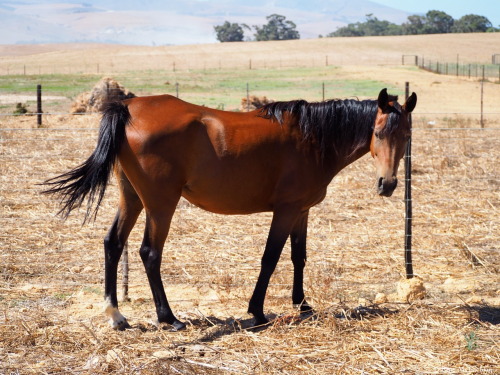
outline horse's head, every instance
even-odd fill
[[[388,95],[387,89],[382,89],[378,98],[378,110],[371,141],[370,150],[375,162],[377,170],[377,188],[378,194],[387,197],[391,196],[397,185],[397,173],[400,160],[404,155],[407,142],[411,134],[411,130],[408,117],[415,107],[417,100],[416,94],[412,93],[403,106],[397,103],[397,97]]]

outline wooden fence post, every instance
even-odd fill
[[[481,128],[484,128],[484,118],[483,114],[484,100],[483,101],[484,95],[484,88],[485,72],[485,68],[483,64],[482,71],[482,75],[480,93],[480,122]]]
[[[129,289],[129,268],[128,247],[128,240],[125,244],[122,255],[122,301],[126,302],[130,300],[128,293]]]
[[[412,249],[412,209],[411,186],[411,142],[412,138],[410,135],[405,152],[405,195],[404,199],[405,205],[405,243],[404,254],[406,274],[407,279],[413,278]],[[408,99],[409,95],[409,82],[405,82],[405,98]],[[411,114],[410,112],[409,117],[410,130],[412,127],[412,123]]]

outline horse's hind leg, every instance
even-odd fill
[[[120,198],[119,207],[113,223],[104,240],[105,260],[105,313],[110,319],[110,323],[114,329],[124,329],[128,327],[127,319],[118,311],[117,290],[117,273],[118,263],[129,235],[143,207],[142,203],[128,180],[122,172],[117,172],[120,189]]]
[[[167,323],[171,325],[174,330],[181,330],[185,328],[185,324],[179,321],[174,315],[169,305],[163,285],[160,271],[164,244],[167,237],[171,221],[173,215],[180,196],[180,193],[170,195],[171,198],[177,198],[165,203],[157,203],[155,209],[147,209],[146,214],[146,224],[143,242],[140,251],[140,255],[144,265],[150,285],[157,313],[159,323]]]

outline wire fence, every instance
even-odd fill
[[[0,120],[9,118],[13,116],[20,116],[33,119],[33,123],[40,128],[45,122],[50,124],[52,116],[65,116],[84,115],[90,113],[80,110],[78,95],[87,92],[86,102],[92,101],[90,94],[92,90],[85,87],[74,88],[74,92],[61,95],[60,90],[53,88],[44,88],[41,84],[27,88],[21,93],[11,93],[0,90]],[[208,98],[200,95],[190,86],[176,82],[170,85],[167,90],[163,87],[158,90],[147,86],[136,86],[131,88],[136,92],[149,95],[168,93],[197,104],[224,110],[245,111],[256,109],[251,100],[274,100],[262,95],[270,89],[263,83],[250,83],[242,84],[241,87],[232,86],[226,90],[231,90],[231,95],[213,95]],[[452,127],[454,122],[460,122],[460,127],[496,127],[500,122],[500,114],[499,107],[493,102],[496,95],[494,85],[484,91],[482,80],[478,88],[474,88],[475,92],[471,92],[471,100],[474,110],[470,112],[438,112],[418,113],[416,119],[419,127],[432,126],[432,125]],[[315,84],[304,89],[312,100],[322,101],[332,97],[339,97],[338,93],[340,88],[336,85],[323,82],[316,82]],[[120,95],[124,95],[123,88],[109,88],[105,94],[98,92],[97,96],[107,97],[120,98]],[[210,87],[205,89],[210,91]]]
[[[277,54],[269,54],[265,56],[253,57],[246,54],[235,56],[206,55],[201,59],[197,55],[195,59],[188,55],[175,57],[169,54],[154,54],[149,56],[138,70],[143,72],[152,70],[156,71],[160,65],[164,71],[173,72],[183,72],[191,70],[222,70],[226,69],[239,70],[271,69],[290,68],[306,68],[330,66],[342,64],[343,60],[336,55],[320,54],[307,54],[287,51],[287,56],[281,57]],[[121,60],[121,56],[109,57],[99,62],[88,63],[80,61],[73,64],[63,64],[59,65],[52,63],[38,63],[18,64],[0,63],[0,75],[13,76],[47,75],[64,74],[70,75],[79,74],[90,74],[103,75],[113,73],[128,72],[129,68]],[[389,58],[384,58],[377,61],[381,64],[397,64],[397,60]],[[366,57],[358,60],[373,64],[373,59]]]
[[[460,62],[459,56],[457,54],[457,61],[453,62],[447,61],[443,61],[438,59],[426,58],[424,56],[412,55],[402,55],[401,65],[415,65],[422,69],[438,74],[451,75],[459,77],[464,77],[469,79],[484,80],[490,80],[494,82],[500,82],[500,63],[498,62],[497,55],[493,55],[491,64],[479,63]]]
[[[424,61],[418,66],[421,68],[436,73],[440,74],[453,75],[459,77],[463,77],[483,80],[488,79],[492,80],[495,82],[500,82],[500,65],[496,65],[490,64],[486,65],[482,64],[468,64],[452,63],[429,60],[428,61]]]

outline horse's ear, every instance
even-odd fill
[[[389,104],[389,97],[387,92],[387,88],[385,88],[381,90],[378,97],[378,107],[383,111],[381,112],[386,112],[388,108]]]
[[[417,103],[417,96],[415,92],[413,92],[409,98],[408,96],[408,98],[403,106],[404,110],[409,113],[413,111]]]

